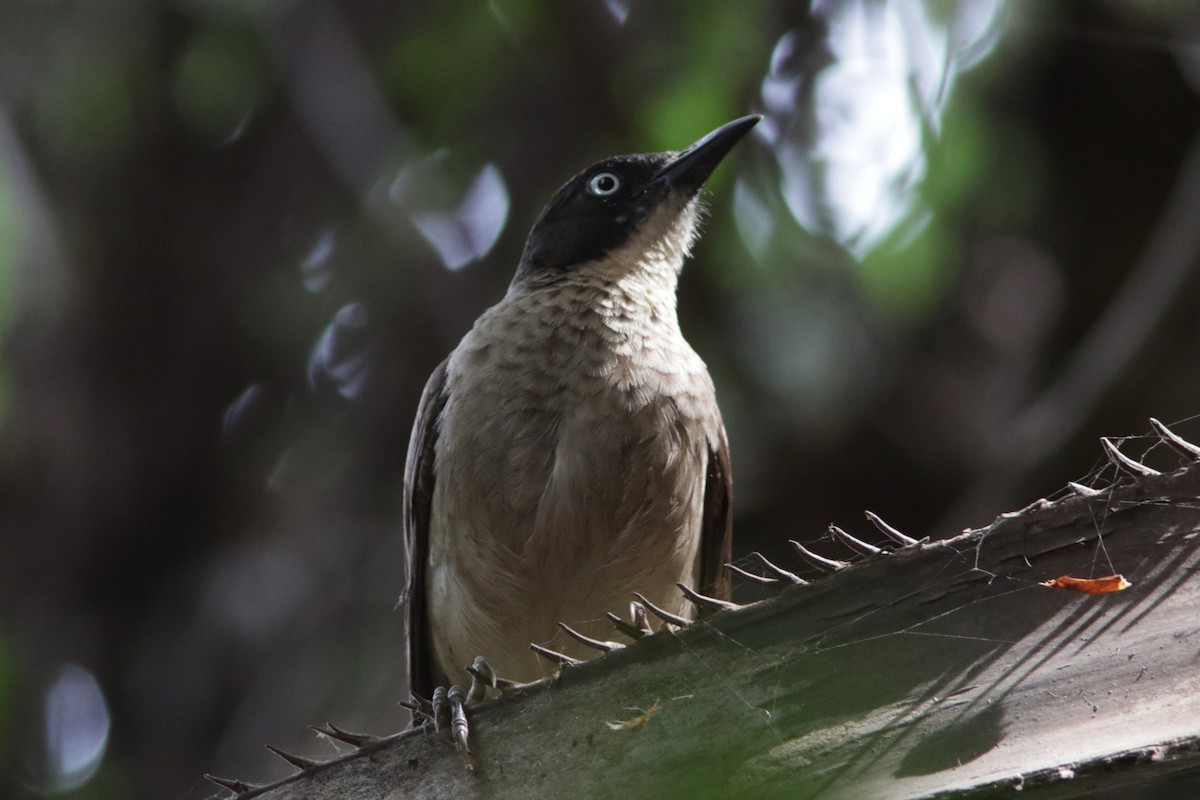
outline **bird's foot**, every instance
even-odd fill
[[[473,755],[470,746],[470,728],[467,707],[476,705],[488,696],[489,691],[503,691],[516,685],[516,682],[501,677],[493,665],[484,657],[476,657],[472,665],[466,668],[472,679],[467,691],[457,684],[436,687],[429,701],[412,694],[410,702],[400,703],[412,712],[414,724],[432,723],[436,733],[448,729],[451,738],[469,768],[474,769]]]
[[[451,685],[448,690],[443,687],[438,687],[434,693],[434,706],[435,728],[440,729],[443,714],[448,717],[449,727],[451,737],[459,751],[465,758],[469,758],[471,754],[468,740],[469,728],[466,712],[467,693],[458,685]]]
[[[408,709],[412,715],[412,726],[422,726],[432,723],[435,732],[439,733],[445,729],[450,731],[452,740],[469,770],[474,768],[473,756],[469,746],[469,725],[467,717],[466,708],[468,694],[458,685],[436,687],[428,700],[411,692],[409,702],[401,702],[400,705]]]

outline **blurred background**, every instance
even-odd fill
[[[865,508],[914,536],[953,534],[1055,492],[1099,465],[1098,436],[1146,433],[1152,415],[1199,439],[1200,387],[1200,6],[1189,0],[899,2],[756,0],[734,3],[514,0],[467,3],[361,0],[0,0],[0,794],[101,798],[201,798],[215,794],[203,771],[262,782],[291,772],[263,743],[324,759],[337,751],[304,727],[325,722],[384,735],[404,725],[399,505],[406,440],[424,380],[482,310],[502,296],[535,215],[559,184],[598,157],[683,147],[725,120],[756,111],[767,117],[710,182],[710,222],[680,285],[682,328],[714,374],[734,453],[737,556],[758,549],[797,569],[785,540],[813,541],[828,555],[844,555],[824,538],[831,521],[871,539]]]

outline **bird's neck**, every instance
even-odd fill
[[[564,322],[596,320],[614,324],[672,330],[677,329],[677,270],[671,265],[660,262],[629,264],[618,264],[606,259],[564,276],[554,284],[534,290],[535,301],[544,311],[552,309],[562,315]]]
[[[539,304],[547,303],[561,308],[567,314],[585,314],[656,323],[668,322],[677,326],[677,294],[678,278],[688,251],[674,237],[634,243],[611,251],[602,258],[576,266],[545,281],[514,281],[506,299],[511,302],[537,295]]]

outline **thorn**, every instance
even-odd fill
[[[635,640],[639,639],[647,635],[647,632],[631,624],[612,612],[606,612],[606,616],[617,630]]]
[[[450,687],[447,695],[451,710],[451,734],[460,752],[469,755],[468,737],[469,729],[465,708],[465,696],[462,687],[455,685]]]
[[[261,784],[252,784],[236,779],[227,779],[206,773],[202,776],[207,780],[221,787],[240,795],[253,789],[260,788]]]
[[[597,640],[587,636],[573,629],[564,623],[558,622],[560,628],[575,640],[586,646],[591,647],[606,653],[623,648],[625,646],[617,642]]]
[[[583,663],[581,660],[573,658],[567,655],[535,643],[530,643],[529,648],[538,655],[548,660],[561,666],[576,666]]]
[[[1096,497],[1105,494],[1107,490],[1103,489],[1098,489],[1090,487],[1074,482],[1068,482],[1068,486],[1072,491],[1081,496],[1087,498]]]
[[[682,583],[676,584],[688,600],[702,610],[725,611],[733,611],[742,607],[735,603],[707,596],[700,593],[688,586]]]
[[[692,621],[684,617],[665,610],[655,605],[651,602],[642,594],[635,592],[635,596],[644,608],[666,623],[680,627],[688,627]]]
[[[365,745],[380,741],[380,737],[366,734],[353,733],[340,728],[328,721],[324,727],[316,726],[308,726],[312,730],[321,735],[335,739],[359,748]]]
[[[725,567],[742,577],[764,586],[776,586],[784,582],[776,578],[758,575],[750,572],[732,563],[727,563]]]
[[[1101,444],[1110,462],[1119,468],[1131,473],[1145,477],[1157,476],[1163,474],[1124,455],[1108,437],[1101,437]]]
[[[404,701],[398,701],[398,705],[410,711],[411,719],[411,727],[418,727],[428,722],[433,721],[433,717],[418,704]]]
[[[887,523],[877,515],[870,511],[864,511],[865,517],[871,522],[885,535],[903,547],[913,546],[927,540],[925,539],[918,540],[906,535]]]
[[[398,701],[399,705],[409,710],[412,715],[411,727],[417,727],[426,723],[434,721],[431,711],[431,701],[421,697],[410,691],[408,701]]]
[[[435,732],[440,732],[441,728],[441,720],[445,713],[447,708],[447,690],[445,686],[437,686],[434,691],[431,703],[432,707],[432,711],[431,715],[434,723]]]
[[[829,530],[833,537],[845,544],[851,549],[863,555],[870,556],[886,555],[887,551],[858,539],[839,527],[831,524]]]
[[[836,572],[848,566],[847,562],[834,559],[830,559],[819,555],[813,552],[795,540],[788,540],[801,556],[819,568]]]
[[[302,771],[305,771],[319,765],[320,762],[300,756],[293,755],[271,745],[266,745],[266,748],[284,760],[288,762]]]
[[[764,569],[779,579],[791,583],[798,585],[806,585],[808,582],[797,575],[776,565],[759,552],[755,551],[750,554],[760,562]]]
[[[1169,429],[1165,424],[1154,418],[1150,418],[1150,424],[1161,440],[1185,457],[1195,460],[1200,460],[1200,447],[1182,438]]]

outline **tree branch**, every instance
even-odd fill
[[[241,798],[409,798],[652,797],[908,798],[990,796],[992,792],[1039,788],[1038,798],[1072,797],[1099,786],[1112,787],[1200,765],[1200,694],[1195,666],[1200,599],[1200,463],[1169,474],[1140,477],[1102,491],[1080,489],[1055,502],[1041,501],[953,539],[916,545],[867,559],[810,585],[790,585],[772,600],[717,614],[678,633],[660,633],[473,710],[474,770],[469,768],[445,735],[421,728],[378,741],[268,787],[244,791]],[[1063,575],[1087,578],[1121,571],[1133,587],[1113,594],[1087,595],[1038,584]]]

